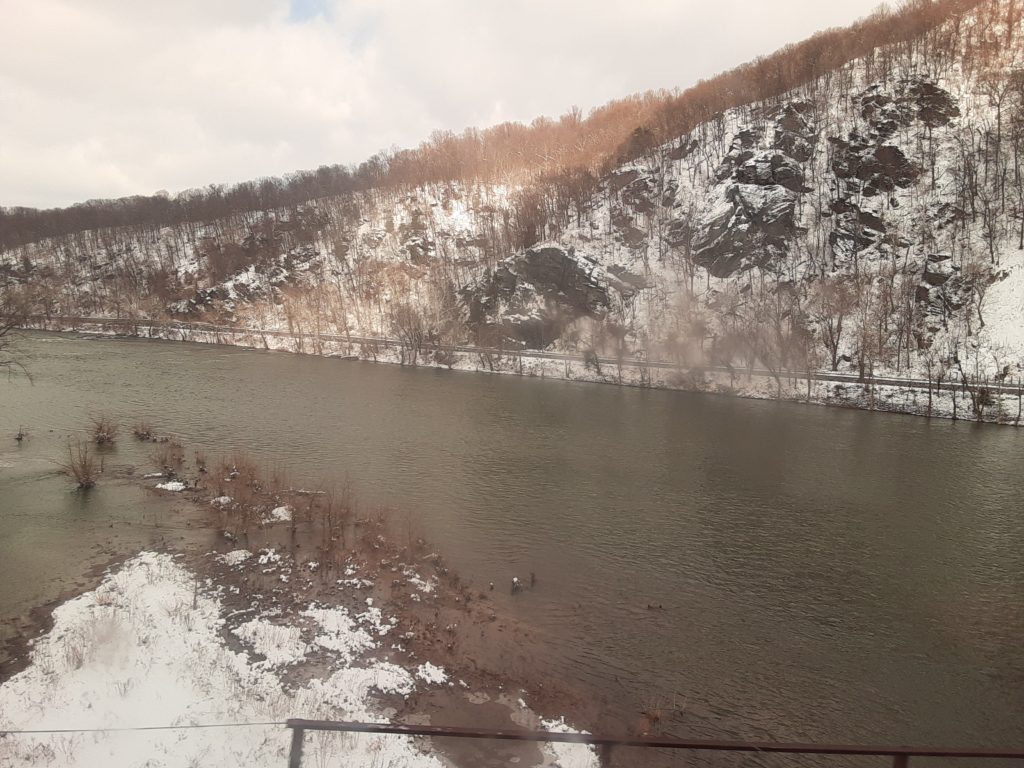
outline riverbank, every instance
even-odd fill
[[[133,467],[109,460],[103,476],[103,490],[92,500],[71,492],[71,483],[55,477],[56,469],[35,470],[27,477],[17,476],[17,493],[5,488],[3,524],[7,515],[23,515],[31,519],[39,512],[36,506],[24,510],[27,495],[32,495],[34,504],[62,503],[58,514],[68,516],[76,515],[73,552],[66,552],[41,536],[26,538],[20,529],[5,528],[9,547],[25,547],[34,567],[26,569],[26,558],[18,558],[11,549],[4,553],[11,565],[4,573],[3,584],[21,587],[13,601],[5,600],[0,611],[0,684],[26,667],[32,642],[53,628],[52,613],[56,607],[98,586],[108,572],[142,549],[207,551],[214,545],[217,536],[206,511],[182,499],[156,497],[141,488]],[[0,470],[9,476],[15,469],[9,455],[7,466]],[[105,504],[108,514],[99,513],[95,504]],[[33,452],[30,460],[35,465],[41,463]]]
[[[153,525],[153,503],[114,497],[121,487],[103,480],[91,494],[74,494],[52,466],[93,414],[112,414],[125,431],[106,461],[145,467],[158,444],[136,443],[129,427],[140,420],[213,458],[246,450],[264,467],[283,466],[301,490],[352,480],[363,517],[386,509],[402,539],[407,523],[472,584],[497,583],[491,599],[498,613],[525,621],[546,651],[536,659],[544,679],[569,681],[603,699],[611,721],[589,729],[637,728],[641,711],[661,716],[658,732],[681,737],[832,742],[868,741],[1003,747],[1021,742],[1020,655],[1013,650],[1022,630],[1022,528],[1012,504],[1024,491],[1018,468],[1024,454],[1020,431],[754,400],[503,376],[449,375],[442,371],[195,344],[27,333],[19,342],[35,378],[0,381],[0,460],[13,466],[0,472],[0,606],[43,603],[34,585],[56,572],[68,584],[79,577],[63,567],[109,535]],[[511,597],[508,581],[537,573],[537,589]],[[13,439],[21,424],[31,435],[20,445]]]
[[[476,349],[468,347],[429,345],[413,348],[397,340],[324,334],[296,334],[280,330],[235,328],[197,323],[162,323],[105,318],[35,318],[28,329],[222,345],[340,358],[350,360],[472,372],[480,372],[654,389],[696,392],[752,399],[769,400],[1016,426],[1024,419],[1024,382],[1006,383],[981,377],[964,383],[953,370],[930,381],[895,375],[860,378],[855,374],[821,371],[809,374],[738,367],[731,369],[681,366],[670,363],[626,358],[614,359],[527,350]]]
[[[42,634],[25,644],[15,672],[0,687],[0,729],[107,728],[279,721],[291,716],[493,727],[566,728],[559,716],[584,710],[585,697],[531,675],[531,655],[540,652],[529,627],[497,611],[486,592],[465,586],[419,538],[398,544],[383,518],[343,515],[341,497],[274,487],[235,460],[207,471],[198,463],[135,476],[158,497],[173,497],[176,507],[206,519],[202,527],[219,534],[204,542],[202,536],[136,555],[109,568],[78,595],[32,612]],[[163,732],[12,736],[0,741],[0,763],[15,765],[141,764],[147,756],[158,756],[162,765],[187,765],[216,756],[217,764],[282,765],[288,734],[271,724],[247,733],[221,728]],[[318,740],[306,753],[311,765],[342,752],[358,765],[433,766],[479,764],[478,746],[455,743],[428,750],[402,740],[375,737],[342,747],[341,741]],[[525,766],[591,766],[594,756],[587,749],[510,744],[488,752]],[[326,537],[323,524],[338,523]]]

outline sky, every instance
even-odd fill
[[[358,163],[383,148],[415,146],[432,132],[561,114],[574,105],[586,111],[609,100],[647,89],[683,87],[828,27],[844,25],[873,11],[877,0],[329,0],[0,0],[6,34],[0,49],[0,206],[58,207],[89,199],[182,190],[214,183],[229,183],[334,163]]]

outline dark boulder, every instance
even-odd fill
[[[906,157],[897,146],[885,144],[877,144],[852,131],[847,142],[837,138],[829,139],[835,148],[832,163],[832,170],[838,178],[846,180],[849,186],[868,197],[911,186],[920,175],[920,169]]]
[[[557,246],[538,246],[525,251],[515,262],[515,270],[520,277],[534,285],[541,295],[562,304],[576,316],[586,315],[604,316],[609,304],[607,290],[592,277],[593,264],[579,258],[572,252]]]
[[[811,103],[803,101],[795,101],[786,104],[777,112],[773,147],[799,163],[806,162],[811,158],[816,131]]]
[[[611,218],[611,224],[615,231],[617,239],[630,248],[638,248],[646,242],[647,236],[645,231],[636,227],[633,223],[633,218],[621,211],[613,211]]]
[[[785,254],[788,239],[797,232],[794,217],[797,194],[780,185],[731,184],[726,188],[722,201],[697,228],[694,239],[694,259],[716,276],[725,277],[743,268],[765,264]]]
[[[801,192],[808,191],[804,184],[804,174],[802,169],[796,161],[777,151],[762,151],[756,153],[735,169],[734,179],[742,184],[771,185],[780,185],[794,192]]]

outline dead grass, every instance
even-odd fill
[[[152,456],[153,462],[170,476],[177,475],[184,466],[185,452],[184,448],[181,443],[175,440],[172,440],[165,443],[160,444]]]

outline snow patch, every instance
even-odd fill
[[[279,563],[281,560],[281,555],[273,549],[264,549],[266,550],[261,550],[258,561],[260,565],[275,564]]]
[[[155,487],[158,489],[173,492],[179,492],[184,491],[187,487],[185,483],[178,481],[169,481],[169,482],[157,484]]]
[[[291,522],[293,512],[291,507],[285,505],[274,508],[268,512],[264,518],[265,522]]]
[[[243,549],[238,549],[218,556],[217,560],[229,566],[236,566],[249,559],[253,555],[250,551]]]
[[[220,600],[205,593],[194,594],[195,576],[163,554],[144,553],[132,559],[96,589],[55,608],[53,629],[33,645],[30,666],[0,686],[0,730],[133,727],[279,721],[296,716],[348,720],[381,721],[370,700],[374,690],[408,696],[415,684],[411,674],[393,664],[381,662],[338,669],[327,680],[314,680],[303,687],[286,687],[271,663],[254,664],[247,654],[230,650],[220,634],[224,624]],[[25,766],[42,764],[81,768],[107,765],[182,768],[197,765],[243,765],[255,768],[278,768],[286,763],[290,734],[279,725],[238,728],[63,734],[11,735],[0,741],[0,766]],[[312,765],[390,766],[394,768],[441,768],[441,762],[404,739],[368,735],[355,739],[307,739],[305,759]],[[262,620],[243,625],[246,640],[284,660],[299,655],[300,641],[287,629]]]
[[[562,768],[592,768],[598,764],[593,748],[588,745],[552,742],[543,744],[542,749],[554,759],[556,765]],[[546,730],[561,733],[586,734],[587,732],[574,729],[566,724],[563,718],[548,720],[542,720],[541,725]]]
[[[416,677],[430,684],[442,685],[448,682],[448,676],[444,669],[429,662],[425,662],[418,667],[416,673]]]
[[[257,617],[233,629],[233,633],[252,647],[255,652],[265,657],[266,662],[259,662],[255,665],[283,666],[298,663],[304,659],[307,651],[307,645],[302,640],[300,628],[275,624]]]
[[[352,661],[356,656],[374,647],[374,642],[369,633],[359,627],[354,619],[342,608],[318,607],[313,603],[302,615],[313,619],[320,631],[313,642],[323,648],[337,652],[348,662]]]

